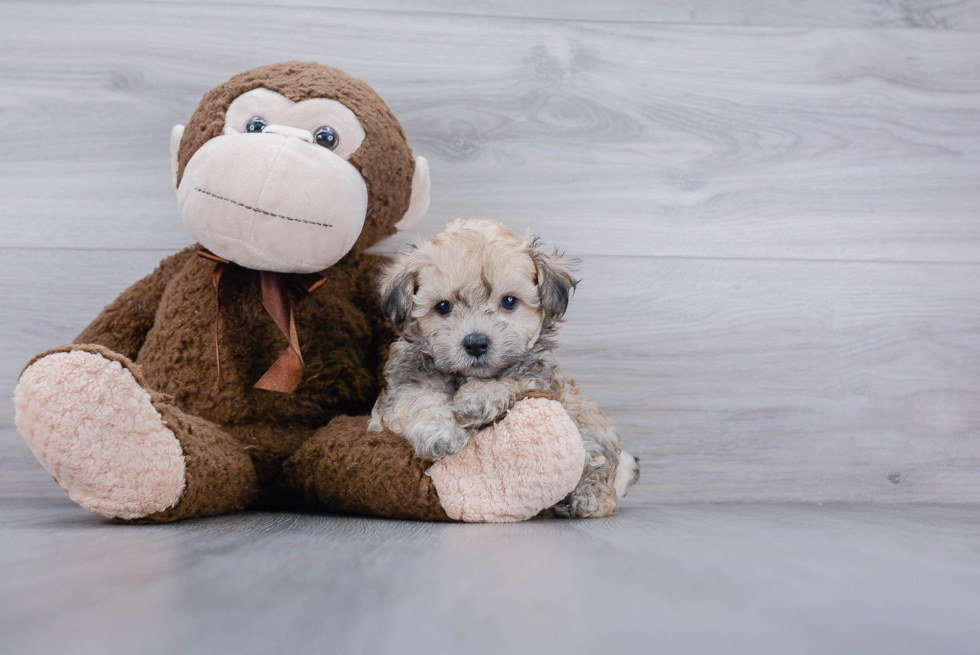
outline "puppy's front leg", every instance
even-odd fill
[[[491,379],[472,378],[460,386],[453,399],[453,409],[456,422],[464,428],[477,429],[490,424],[503,417],[513,405],[519,389],[517,381],[509,378]]]
[[[471,435],[469,431],[457,424],[453,412],[452,398],[448,393],[422,385],[403,385],[394,392],[386,390],[379,399],[372,414],[369,430],[376,431],[386,428],[406,438],[421,459],[438,459],[456,453],[468,443]]]

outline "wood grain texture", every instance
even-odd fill
[[[359,653],[414,654],[447,653],[584,653],[613,652],[756,655],[975,653],[980,601],[980,566],[975,555],[980,533],[980,508],[953,506],[632,506],[614,518],[589,521],[537,520],[529,523],[491,526],[426,524],[304,515],[245,514],[160,526],[117,526],[62,499],[7,500],[0,509],[0,623],[5,655],[48,653]]]
[[[975,0],[936,1],[932,0],[691,0],[684,2],[651,2],[647,0],[608,0],[598,4],[591,0],[237,0],[184,0],[193,3],[276,6],[304,6],[423,13],[442,13],[501,17],[588,21],[600,21],[756,26],[793,26],[859,28],[901,28],[974,31],[980,29],[980,3]],[[173,0],[148,0],[168,3]]]
[[[167,254],[191,241],[176,215],[166,149],[170,124],[185,121],[204,91],[235,72],[270,61],[298,58],[331,62],[371,82],[401,116],[416,152],[431,158],[434,180],[433,209],[417,231],[430,235],[457,215],[495,217],[588,259],[559,351],[567,372],[605,407],[645,466],[634,496],[642,501],[980,501],[980,220],[980,43],[972,33],[940,30],[812,29],[689,26],[501,18],[418,12],[156,3],[12,3],[0,4],[0,189],[3,236],[0,242],[0,423],[0,438],[32,489],[56,489],[15,437],[10,396],[21,366],[36,352],[70,340],[101,308]],[[902,11],[940,11],[940,6],[910,3]]]
[[[311,58],[336,65],[372,83],[401,117],[416,152],[430,158],[434,183],[433,209],[418,230],[429,234],[459,215],[496,217],[520,228],[528,224],[557,242],[585,248],[585,254],[967,262],[980,262],[980,184],[980,41],[975,34],[947,31],[716,27],[560,21],[284,7],[130,3],[66,5],[10,2],[0,5],[0,108],[6,124],[0,136],[0,197],[4,198],[4,247],[177,248],[189,240],[176,217],[167,152],[170,125],[186,121],[204,91],[242,69],[278,60]]]
[[[643,475],[633,493],[640,499],[664,502],[717,501],[925,501],[980,502],[980,298],[976,294],[979,268],[974,265],[757,261],[596,257],[586,261],[580,273],[584,280],[570,307],[558,354],[564,370],[601,404],[621,430],[628,449],[643,459]],[[152,252],[0,251],[0,297],[11,298],[12,331],[0,346],[0,425],[13,425],[9,394],[21,367],[33,353],[68,341],[125,286],[153,268],[160,254]]]

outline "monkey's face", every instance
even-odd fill
[[[206,142],[189,160],[178,188],[178,204],[184,224],[200,243],[216,254],[249,268],[271,271],[309,273],[322,270],[336,263],[353,246],[364,224],[369,194],[361,174],[348,161],[366,136],[355,114],[338,101],[320,98],[295,103],[279,94],[259,87],[234,99],[226,114],[224,134]]]
[[[366,85],[329,67],[291,62],[245,72],[206,95],[185,134],[183,126],[174,127],[171,144],[179,210],[185,226],[201,244],[216,255],[247,268],[286,273],[314,273],[334,265],[359,242],[362,249],[382,237],[417,222],[428,206],[428,166],[424,159],[416,157],[414,165],[403,134],[387,107]],[[233,91],[240,80],[265,80],[280,92],[252,83],[246,90]],[[327,96],[338,89],[339,100],[308,93],[314,86]],[[221,113],[220,97],[228,98],[225,111]],[[375,132],[364,132],[369,124]],[[295,101],[282,93],[292,93]]]

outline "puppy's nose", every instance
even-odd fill
[[[462,341],[463,346],[467,353],[474,357],[480,357],[487,351],[490,344],[490,339],[484,334],[476,333],[472,333],[464,337]]]

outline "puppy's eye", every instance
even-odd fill
[[[263,118],[259,116],[254,116],[246,123],[246,132],[251,133],[255,133],[262,132],[267,125],[267,121]]]
[[[437,313],[444,316],[450,314],[452,310],[452,304],[448,301],[443,300],[436,304],[434,308]]]
[[[327,126],[319,127],[314,134],[314,138],[317,144],[334,151],[339,145],[339,136],[334,128]]]
[[[500,304],[501,309],[508,311],[512,311],[516,309],[519,303],[518,299],[513,296],[506,296],[501,299]]]

